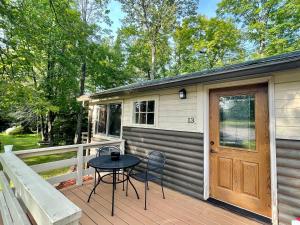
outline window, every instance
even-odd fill
[[[155,101],[153,100],[149,100],[151,101],[144,101],[134,102],[134,123],[137,124],[141,124],[154,125],[155,119],[154,120],[155,105]]]
[[[96,125],[95,129],[95,133],[100,134],[115,136],[120,136],[121,130],[121,120],[122,108],[120,103],[110,103],[112,104],[104,105],[98,105],[97,114],[97,119],[95,125]]]

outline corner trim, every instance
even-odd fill
[[[275,92],[274,77],[270,77],[268,81],[268,90],[269,112],[269,124],[270,152],[271,180],[271,189],[272,211],[272,224],[277,225],[278,223],[278,205],[277,192],[278,194],[277,185],[277,174],[276,153],[276,124],[275,103]]]

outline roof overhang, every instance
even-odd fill
[[[79,102],[83,102],[88,101],[90,100],[90,96],[88,95],[82,95],[78,97],[75,99]]]

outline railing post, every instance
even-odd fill
[[[77,174],[76,185],[82,185],[83,181],[83,145],[79,145],[77,153]]]
[[[125,140],[122,140],[120,144],[120,146],[121,154],[125,154]]]

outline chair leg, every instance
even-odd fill
[[[123,176],[122,180],[123,178],[122,186],[123,184],[123,192],[124,190],[124,169],[122,174]]]
[[[161,180],[161,186],[163,197],[164,200],[165,198],[165,197],[163,185],[163,180]]]
[[[144,210],[147,210],[147,185],[148,181],[145,181],[145,201]]]
[[[96,185],[96,171],[95,169],[94,176],[94,188]],[[95,189],[94,190],[94,194],[96,194]]]
[[[126,196],[128,196],[128,181],[129,183],[128,179],[129,179],[127,176],[126,187]]]

